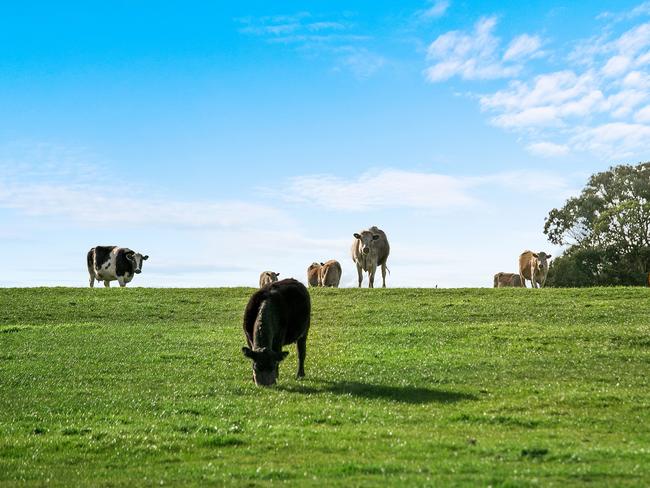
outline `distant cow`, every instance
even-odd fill
[[[534,288],[543,287],[545,283],[548,272],[548,261],[551,257],[551,255],[544,252],[535,253],[529,250],[525,250],[519,257],[519,273],[521,278],[522,286],[526,288],[526,280],[531,281],[531,286]]]
[[[323,287],[338,287],[341,279],[342,271],[341,266],[339,262],[335,260],[331,260],[321,263],[319,271],[319,285]]]
[[[323,265],[323,263],[314,262],[308,267],[307,272],[308,283],[310,287],[315,287],[320,285],[320,270]]]
[[[305,377],[304,366],[306,354],[306,343],[310,322],[311,307],[309,294],[304,285],[294,279],[285,279],[261,288],[251,296],[245,310],[243,326],[248,346],[242,348],[243,355],[253,360],[253,380],[257,385],[268,386],[275,384],[279,376],[279,364],[289,353],[282,351],[282,346],[297,343],[298,361],[297,377]]]
[[[124,248],[116,246],[97,246],[90,249],[87,255],[87,266],[90,277],[89,282],[91,288],[94,287],[95,280],[104,282],[104,287],[110,287],[110,281],[117,280],[121,288],[132,280],[135,274],[141,274],[143,263],[150,256],[137,253],[128,248]]]
[[[494,275],[494,288],[505,287],[523,287],[521,279],[519,274],[511,273],[500,272]]]
[[[361,287],[363,276],[363,271],[367,272],[369,276],[369,287],[374,288],[374,278],[377,266],[381,266],[383,285],[381,286],[386,287],[385,279],[387,267],[386,264],[390,251],[390,247],[385,233],[374,225],[367,230],[354,234],[354,239],[351,249],[352,258],[357,267],[358,275],[358,286]]]
[[[280,273],[278,273],[270,271],[265,271],[260,274],[259,283],[260,288],[274,282],[278,282],[278,277]]]

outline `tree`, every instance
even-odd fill
[[[650,267],[650,162],[636,165],[621,165],[591,176],[587,184],[578,197],[570,198],[562,208],[550,211],[545,223],[544,232],[553,244],[569,246],[563,256],[554,264],[551,282],[559,286],[586,286],[600,284],[641,284]]]

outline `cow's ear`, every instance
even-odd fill
[[[276,274],[276,276],[278,276],[281,274],[279,272],[274,274]]]
[[[324,266],[324,263],[322,262],[319,264],[322,266]]]
[[[549,259],[553,256],[549,254],[548,256],[547,254],[547,259]]]
[[[143,258],[143,260],[148,260],[149,256],[147,255],[146,254]]]
[[[242,347],[242,352],[244,356],[250,358],[250,359],[254,359],[254,353],[250,348],[246,347]]]
[[[540,256],[536,253],[532,253],[532,256],[536,258],[537,258]]]
[[[134,253],[128,253],[125,255],[128,260],[132,261],[134,257]]]
[[[353,236],[357,239],[361,239],[361,238],[360,234],[356,233],[354,233]]]
[[[373,240],[375,240],[379,239],[380,236],[376,234],[373,235]]]

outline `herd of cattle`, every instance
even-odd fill
[[[143,263],[149,256],[140,254],[130,249],[116,246],[97,246],[90,249],[87,254],[87,263],[90,287],[94,287],[95,281],[103,281],[105,287],[109,287],[111,281],[117,280],[121,288],[131,281],[135,275],[141,273]],[[353,234],[354,238],[351,248],[351,255],[357,269],[359,287],[361,287],[365,271],[368,275],[368,286],[373,289],[377,267],[381,268],[382,286],[386,287],[387,260],[390,253],[390,246],[385,232],[373,225],[369,229]],[[537,253],[527,250],[519,256],[519,273],[500,272],[494,275],[494,287],[526,287],[526,280],[530,281],[533,288],[544,287],[551,255],[541,252]],[[323,262],[313,262],[307,269],[307,284],[312,287],[338,287],[342,276],[341,264],[336,259]],[[259,278],[259,288],[278,281],[280,273],[271,271],[263,271]]]
[[[278,281],[280,272],[265,271],[260,274],[259,284],[260,288],[250,297],[244,313],[243,327],[247,345],[241,349],[244,356],[252,360],[254,381],[257,385],[268,386],[275,384],[279,376],[279,364],[289,353],[282,350],[284,346],[297,343],[298,365],[297,377],[304,377],[307,335],[310,327],[311,307],[310,296],[304,284],[291,278]],[[90,278],[90,287],[94,287],[94,281],[103,281],[106,288],[116,279],[122,288],[142,271],[143,262],[149,258],[130,249],[113,246],[96,246],[87,253],[87,265]],[[380,267],[382,275],[382,286],[386,287],[387,260],[391,251],[386,234],[375,226],[355,234],[350,253],[358,271],[358,286],[361,287],[364,271],[368,274],[369,287],[373,289],[376,270]],[[525,281],[529,279],[533,288],[544,285],[548,271],[548,260],[552,257],[543,252],[524,251],[519,258],[519,274],[499,272],[494,277],[494,287],[526,287]],[[342,271],[340,263],[334,259],[324,262],[314,262],[307,269],[308,286],[339,287]]]

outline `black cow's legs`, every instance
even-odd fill
[[[306,345],[307,337],[305,336],[297,340],[298,363],[298,367],[297,376],[299,378],[305,376],[304,368],[304,364],[306,355]]]

